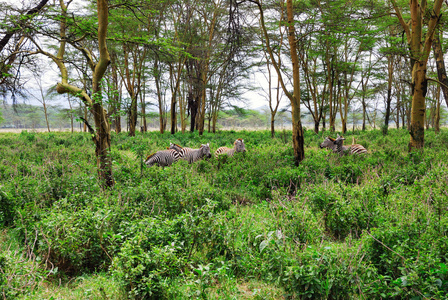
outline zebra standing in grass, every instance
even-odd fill
[[[217,159],[219,155],[224,154],[230,156],[228,157],[232,157],[236,152],[246,152],[244,141],[244,140],[240,138],[234,141],[234,148],[222,147],[218,148],[215,152],[215,156]]]
[[[145,164],[149,167],[150,167],[155,164],[162,167],[169,166],[180,159],[180,154],[175,150],[161,150],[148,156],[145,161]]]
[[[328,137],[326,138],[323,143],[320,144],[320,148],[327,148],[331,149],[334,153],[339,153],[340,155],[349,154],[360,154],[367,153],[367,149],[363,146],[359,144],[355,144],[355,142],[354,137],[353,137],[351,146],[343,146],[343,141],[346,139],[338,135],[337,139],[332,139],[334,138]]]
[[[193,148],[183,147],[179,146],[181,145],[175,144],[170,142],[170,146],[166,149],[173,149],[180,153],[181,153],[182,150],[186,151],[190,151],[194,149]]]
[[[170,143],[170,147],[169,148],[173,150],[178,152],[181,159],[187,160],[190,164],[197,161],[201,159],[205,156],[208,158],[212,157],[211,156],[209,144],[210,143],[204,144],[203,143],[199,149],[186,148],[188,147],[183,148],[180,146],[176,144]]]

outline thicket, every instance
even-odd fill
[[[339,157],[317,147],[324,137],[305,131],[306,158],[298,167],[294,166],[290,132],[280,132],[274,140],[267,131],[220,132],[213,135],[144,133],[132,138],[124,134],[112,135],[112,153],[115,189],[102,192],[97,181],[94,150],[88,133],[36,133],[24,131],[20,134],[0,134],[0,288],[3,298],[39,299],[48,288],[65,282],[67,286],[87,276],[96,276],[89,293],[89,298],[174,299],[196,298],[221,299],[263,299],[268,298],[309,299],[444,299],[448,292],[448,193],[448,129],[437,135],[431,131],[426,132],[424,153],[407,153],[408,133],[403,130],[390,130],[386,137],[379,131],[355,132],[357,142],[368,148],[368,155]],[[236,138],[244,138],[247,152],[231,158],[205,160],[190,165],[183,160],[167,168],[146,168],[143,163],[145,156],[168,146],[170,142],[194,148],[209,141],[212,151],[223,145],[230,147]]]

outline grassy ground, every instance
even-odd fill
[[[126,134],[113,135],[111,156],[116,184],[113,190],[101,191],[96,176],[94,149],[88,134],[22,132],[22,134],[0,133],[0,286],[4,297],[28,299],[175,299],[303,299],[375,299],[398,298],[443,299],[448,291],[448,218],[446,186],[448,182],[448,130],[443,130],[439,135],[427,130],[425,153],[407,154],[408,132],[393,129],[386,138],[378,131],[356,132],[357,142],[368,148],[368,155],[339,157],[317,147],[324,138],[309,131],[305,132],[306,158],[298,167],[294,166],[289,132],[279,132],[274,140],[266,131],[220,132],[214,135],[146,133],[130,139]],[[147,168],[141,163],[146,155],[174,143],[194,148],[209,141],[212,150],[222,146],[230,147],[236,138],[244,138],[248,152],[229,159],[212,159],[190,165],[183,160],[168,168]],[[351,134],[346,134],[347,141],[351,141]]]

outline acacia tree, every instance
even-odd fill
[[[42,49],[36,41],[35,44],[38,49],[36,52],[47,56],[58,66],[61,77],[61,81],[57,83],[56,91],[61,94],[70,93],[79,97],[92,113],[95,124],[95,129],[89,125],[89,129],[92,134],[92,139],[95,145],[95,152],[97,159],[97,165],[99,178],[103,187],[112,187],[114,184],[112,173],[112,167],[110,154],[111,138],[111,131],[108,117],[102,97],[102,92],[101,81],[110,62],[110,57],[107,46],[106,41],[108,25],[108,0],[97,0],[97,10],[98,24],[96,38],[98,45],[99,58],[95,62],[93,53],[89,49],[81,44],[82,39],[78,39],[74,40],[70,39],[72,35],[67,35],[69,18],[67,13],[68,7],[63,0],[60,0],[61,13],[60,18],[59,42],[58,53],[55,55]],[[67,45],[69,43],[83,54],[91,70],[92,95],[90,96],[88,91],[69,82],[69,72],[64,57]]]
[[[425,98],[427,92],[428,80],[426,76],[427,66],[432,43],[435,30],[440,17],[440,10],[444,0],[435,0],[433,8],[429,10],[430,18],[426,30],[424,30],[424,16],[427,6],[427,0],[410,0],[410,20],[406,22],[400,8],[397,4],[396,0],[391,0],[391,2],[399,21],[406,34],[411,63],[412,75],[411,87],[412,85],[412,102],[411,111],[410,134],[409,151],[424,148],[425,114],[426,109]]]
[[[2,25],[0,31],[3,36],[0,40],[0,90],[2,93],[11,92],[13,101],[15,102],[15,96],[16,92],[20,92],[21,82],[19,69],[29,63],[25,60],[26,56],[20,55],[27,50],[25,46],[27,40],[25,36],[26,29],[33,19],[41,13],[48,2],[48,0],[41,0],[36,6],[23,10],[24,9],[18,10],[7,4],[0,4],[0,11],[2,11],[2,16],[0,17]],[[15,64],[16,60],[21,62],[19,64]]]
[[[297,166],[304,158],[304,138],[301,120],[300,109],[300,99],[301,95],[300,88],[300,83],[299,60],[297,52],[297,42],[294,23],[294,13],[292,0],[286,0],[286,12],[287,12],[286,25],[288,29],[288,40],[290,51],[290,56],[292,64],[292,82],[293,88],[292,92],[288,90],[280,68],[270,44],[270,38],[265,23],[264,12],[264,8],[260,0],[248,0],[248,1],[256,4],[260,13],[260,22],[265,40],[265,46],[270,57],[272,65],[273,65],[277,73],[283,91],[290,101],[292,113],[292,120],[293,144],[295,163]]]

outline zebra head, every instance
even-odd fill
[[[210,150],[209,143],[205,144],[202,144],[200,148],[200,149],[202,156],[206,156],[208,158],[212,157],[211,156]]]
[[[238,139],[234,142],[235,153],[236,152],[246,152],[244,141],[244,140],[240,138]]]
[[[170,142],[170,146],[166,149],[173,149],[177,151],[178,152],[179,152],[183,149],[180,145],[176,144]]]
[[[341,146],[343,145],[343,141],[346,139],[338,134],[336,140],[335,138],[334,142],[336,145]]]
[[[337,150],[337,151],[340,155],[344,155],[347,149],[348,148],[343,146],[343,141],[344,143],[345,138],[341,136],[338,133],[338,135],[334,142],[336,146]]]
[[[331,149],[335,148],[335,139],[332,138],[328,136],[326,138],[319,146],[322,150],[322,148],[327,148]]]

